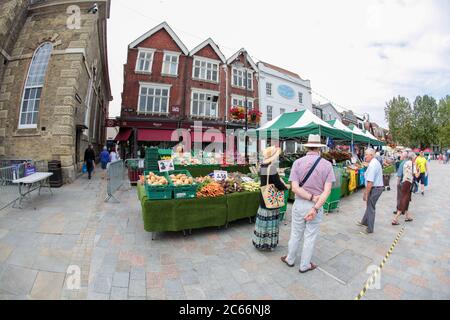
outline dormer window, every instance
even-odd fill
[[[137,58],[136,66],[135,70],[136,72],[151,73],[155,50],[151,49],[143,48],[139,48],[139,50]]]

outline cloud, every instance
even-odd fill
[[[123,76],[123,65],[126,61],[127,45],[132,41],[162,21],[167,21],[190,50],[210,36],[228,57],[243,46],[255,59],[269,62],[297,73],[303,78],[311,80],[312,88],[339,105],[352,109],[357,113],[369,112],[372,120],[384,125],[384,106],[387,101],[400,94],[414,101],[415,95],[430,94],[438,98],[450,93],[450,18],[450,0],[374,0],[370,1],[350,0],[343,1],[323,0],[312,1],[304,0],[294,1],[280,0],[275,3],[270,0],[252,1],[230,0],[226,2],[201,0],[192,1],[168,0],[161,2],[151,2],[142,0],[112,2],[111,17],[108,23],[108,46],[112,87],[115,100],[111,105],[111,116],[119,115]],[[326,103],[322,97],[312,97]]]

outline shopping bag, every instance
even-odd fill
[[[83,163],[82,170],[83,173],[87,173],[87,167],[86,163]]]
[[[427,187],[429,183],[429,179],[428,175],[425,175],[424,180],[424,186]]]
[[[266,208],[271,209],[280,209],[278,208],[284,207],[285,203],[284,191],[282,191],[278,190],[274,184],[269,184],[270,169],[270,165],[267,170],[267,178],[266,185],[260,187],[262,195]]]

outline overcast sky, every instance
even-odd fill
[[[127,45],[161,22],[166,20],[190,50],[209,37],[215,41],[227,58],[244,46],[255,60],[265,61],[298,73],[302,78],[311,80],[312,90],[325,97],[313,94],[313,101],[327,102],[327,100],[361,114],[368,111],[373,121],[385,126],[384,107],[387,101],[397,95],[403,95],[412,100],[418,95],[428,94],[438,98],[450,93],[450,0],[287,0],[150,0],[112,0],[111,16],[108,22],[108,43],[110,76],[114,100],[110,105],[110,117],[120,115],[121,97],[123,82],[123,65],[126,61]]]

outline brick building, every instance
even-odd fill
[[[223,132],[228,128],[242,128],[243,124],[230,118],[229,109],[234,105],[243,105],[247,99],[250,108],[258,109],[257,67],[243,49],[227,60],[213,40],[209,38],[190,51],[167,23],[163,22],[137,39],[128,46],[127,62],[124,66],[124,84],[123,88],[121,114],[118,119],[121,129],[115,140],[123,143],[123,156],[136,155],[138,145],[157,145],[163,147],[171,147],[178,142],[171,141],[171,136],[174,129],[181,128],[194,130],[194,121],[202,121],[203,129],[216,128]],[[248,83],[245,87],[243,70],[247,70]],[[208,137],[203,137],[204,142],[208,142]]]
[[[98,151],[105,142],[105,120],[108,115],[108,105],[112,98],[110,89],[107,60],[106,29],[106,21],[109,17],[110,0],[89,1],[35,0],[5,0],[0,4],[0,54],[2,61],[0,68],[0,158],[14,159],[51,160],[60,160],[62,164],[64,182],[74,181],[81,168],[84,151],[91,142]],[[98,11],[88,10],[97,4]]]

